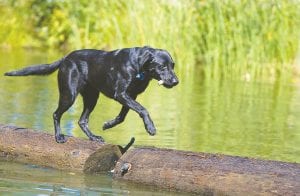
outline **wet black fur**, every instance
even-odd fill
[[[150,79],[163,80],[163,84],[166,88],[170,88],[178,84],[178,80],[174,72],[174,63],[171,56],[166,50],[156,49],[148,47],[137,47],[133,48],[127,48],[111,51],[107,51],[91,49],[85,49],[72,52],[63,58],[51,64],[44,64],[27,67],[23,69],[6,73],[5,76],[49,75],[58,69],[59,102],[58,107],[53,115],[55,131],[55,138],[58,143],[63,143],[67,140],[61,132],[60,125],[60,120],[64,112],[71,107],[80,92],[83,98],[84,108],[78,123],[84,133],[92,140],[103,142],[103,137],[94,135],[89,129],[88,124],[89,116],[96,104],[99,96],[99,92],[119,102],[123,106],[118,116],[111,120],[104,123],[103,130],[111,128],[124,121],[124,120],[130,108],[138,113],[144,122],[145,128],[150,135],[155,135],[156,129],[146,109],[135,100],[138,94],[142,93],[148,86]]]

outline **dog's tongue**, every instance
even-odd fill
[[[160,85],[161,85],[165,82],[163,80],[159,80],[158,83]]]

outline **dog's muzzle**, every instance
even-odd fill
[[[165,82],[164,80],[160,80],[158,81],[158,85],[163,85],[168,88],[170,88],[177,85],[179,83],[178,79],[174,78],[170,81]]]

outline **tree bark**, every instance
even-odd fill
[[[11,126],[0,125],[0,159],[5,160],[33,164],[50,167],[63,170],[78,171],[86,173],[94,173],[111,170],[115,166],[113,175],[115,179],[121,179],[129,181],[151,185],[178,191],[209,195],[221,194],[240,195],[300,195],[300,164],[261,160],[240,157],[215,154],[189,152],[183,151],[145,147],[136,148],[128,151],[122,155],[133,143],[134,139],[124,148],[115,145],[99,143],[72,137],[69,137],[67,142],[63,144],[59,144],[55,142],[54,136],[43,132]]]
[[[173,189],[181,191],[207,195],[263,195],[300,195],[300,164],[261,160],[215,154],[187,152],[167,149],[163,149],[142,147],[143,148],[136,148],[126,152],[117,163],[114,172],[114,178],[166,188]]]
[[[121,150],[118,145],[105,144],[101,144],[97,142],[72,137],[68,137],[68,141],[62,145],[55,142],[54,136],[40,131],[36,131],[28,129],[11,126],[1,125],[0,123],[0,159],[4,160],[20,162],[21,163],[29,163],[64,170],[77,171],[87,173],[94,173],[108,171],[112,169],[117,161],[122,155]]]

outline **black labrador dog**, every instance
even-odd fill
[[[151,79],[157,80],[159,84],[167,88],[171,88],[179,83],[178,79],[174,72],[174,62],[170,54],[165,50],[148,47],[136,47],[132,48],[127,48],[111,51],[107,51],[91,49],[86,49],[74,51],[63,58],[51,64],[44,64],[27,67],[20,70],[5,73],[6,76],[48,75],[59,69],[58,74],[59,98],[58,107],[53,115],[55,131],[55,138],[57,143],[63,143],[67,140],[61,132],[60,125],[60,121],[63,113],[71,107],[79,93],[82,95],[83,99],[84,108],[78,123],[84,133],[88,136],[90,140],[104,142],[103,137],[94,135],[88,128],[89,115],[93,110],[97,102],[100,92],[123,105],[119,115],[115,118],[104,123],[103,130],[111,128],[124,121],[124,120],[130,108],[138,113],[144,122],[145,128],[150,135],[155,135],[156,129],[146,109],[135,100],[138,94],[142,93],[148,85]]]

